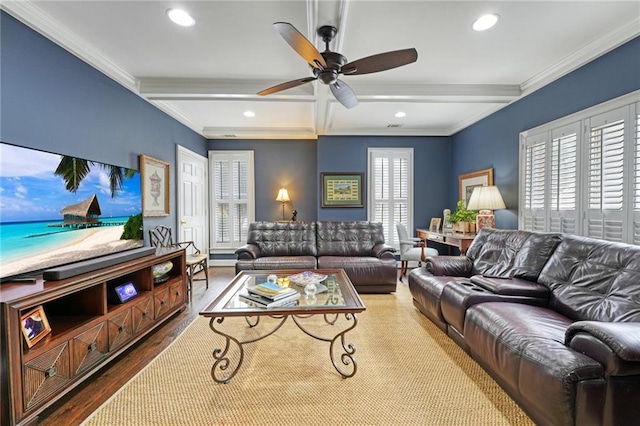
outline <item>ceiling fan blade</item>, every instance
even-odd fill
[[[415,48],[387,52],[374,55],[367,57],[345,64],[342,68],[341,72],[346,75],[358,75],[379,72],[416,62],[418,54]]]
[[[334,96],[342,105],[348,109],[350,109],[358,105],[358,100],[356,95],[350,87],[345,83],[339,79],[330,85],[330,89]]]
[[[294,26],[289,23],[283,22],[276,22],[273,25],[276,30],[295,51],[301,56],[314,68],[326,68],[326,62],[320,53],[313,44],[298,31]]]
[[[263,96],[278,92],[299,86],[306,83],[313,81],[317,79],[316,77],[308,77],[304,78],[282,83],[277,85],[261,91],[256,94]]]

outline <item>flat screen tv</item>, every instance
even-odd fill
[[[112,165],[17,146],[0,142],[0,280],[22,276],[36,275],[47,268],[69,264],[143,246],[142,233],[142,205],[140,176],[138,171]]]

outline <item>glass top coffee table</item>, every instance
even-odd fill
[[[210,318],[210,327],[213,332],[224,337],[224,347],[215,349],[213,353],[215,361],[211,370],[212,379],[219,383],[228,383],[238,371],[244,359],[244,345],[258,341],[274,333],[290,318],[306,334],[315,339],[330,342],[329,353],[334,367],[343,378],[350,378],[358,371],[354,355],[356,346],[346,342],[345,334],[357,326],[357,314],[366,309],[346,273],[341,269],[322,269],[307,271],[327,277],[317,286],[322,292],[313,292],[313,285],[305,290],[304,279],[297,282],[287,281],[288,277],[299,275],[301,270],[240,271],[226,287],[199,315]],[[245,299],[242,295],[246,293],[249,286],[253,286],[266,282],[269,275],[276,275],[280,284],[294,289],[301,295],[296,300],[282,306],[264,307]],[[267,316],[277,320],[274,325],[257,336],[244,340],[240,340],[222,331],[220,326],[227,317],[244,317],[248,327],[257,329],[260,324],[260,319]],[[325,323],[333,326],[337,324],[339,317],[343,316],[347,327],[339,330],[331,337],[324,337],[309,329],[304,323],[305,318],[322,315]],[[239,351],[239,357],[229,357],[229,351],[235,346]]]

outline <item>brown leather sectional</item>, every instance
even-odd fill
[[[261,221],[250,224],[246,244],[235,251],[238,259],[235,268],[237,273],[242,270],[260,270],[293,269],[309,270],[318,269],[344,269],[356,289],[360,293],[388,293],[396,290],[397,273],[395,253],[395,249],[385,243],[382,225],[378,223],[363,221],[275,222]]]
[[[640,247],[564,234],[538,233],[522,231],[482,229],[464,257],[443,256],[428,258],[424,267],[411,270],[408,283],[416,307],[471,355],[538,425],[630,425],[640,423]]]

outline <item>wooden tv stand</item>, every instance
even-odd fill
[[[88,378],[95,372],[164,322],[173,314],[185,308],[187,287],[184,250],[159,249],[154,254],[58,281],[44,281],[41,277],[30,283],[5,282],[0,285],[0,346],[2,353],[0,368],[0,425],[10,425],[35,423],[40,412]],[[52,331],[29,348],[21,330],[21,316],[40,306],[43,308]],[[125,303],[115,305],[108,297],[114,286],[133,281],[139,294]],[[167,281],[155,284],[152,275],[152,266],[170,260],[173,264]]]

